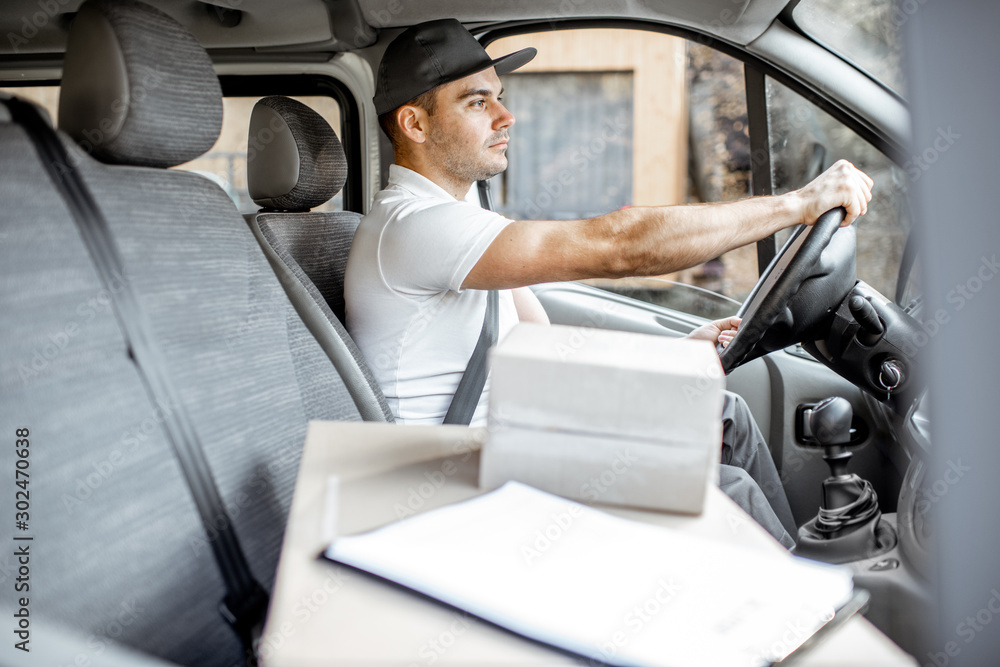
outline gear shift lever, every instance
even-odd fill
[[[824,500],[823,507],[828,510],[837,509],[849,505],[857,500],[856,487],[856,476],[847,474],[847,466],[853,454],[844,446],[850,442],[850,436],[853,411],[849,401],[840,397],[831,397],[822,401],[813,408],[807,419],[813,436],[824,449],[823,457],[831,471],[831,477],[824,482]]]
[[[896,541],[889,528],[881,529],[877,496],[870,482],[846,471],[852,454],[845,446],[850,442],[853,411],[850,403],[842,397],[830,397],[817,404],[805,415],[804,425],[812,439],[823,447],[823,457],[832,473],[823,483],[823,502],[816,517],[800,527],[796,554],[836,563],[859,559],[883,550]]]

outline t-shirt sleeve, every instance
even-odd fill
[[[434,293],[448,290],[459,291],[466,277],[495,238],[512,221],[497,213],[463,201],[437,203],[408,213],[403,210],[385,227],[379,245],[379,262],[383,277],[391,288],[408,293]]]

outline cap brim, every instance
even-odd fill
[[[498,76],[502,76],[515,70],[523,66],[532,60],[538,52],[534,47],[529,47],[493,60],[492,64]]]

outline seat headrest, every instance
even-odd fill
[[[251,115],[248,141],[247,178],[249,194],[255,203],[265,209],[292,211],[305,211],[325,203],[344,187],[347,175],[347,162],[341,143],[327,121],[319,114],[299,101],[281,96],[269,96],[257,101]]]
[[[65,59],[59,106],[59,126],[85,149],[102,162],[167,168],[192,160],[210,149],[220,134],[222,118],[222,100],[219,82],[207,53],[185,28],[160,10],[136,0],[88,0],[81,7],[70,28]]]

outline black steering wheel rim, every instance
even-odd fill
[[[846,215],[846,209],[839,207],[822,214],[812,226],[800,225],[772,260],[739,310],[737,316],[743,318],[732,341],[724,348],[719,344],[718,349],[724,372],[729,373],[747,360],[768,329],[772,325],[798,292],[818,261],[822,253],[840,227]]]

